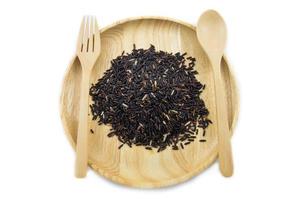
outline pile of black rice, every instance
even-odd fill
[[[103,77],[99,79],[97,83],[92,85],[89,93],[92,99],[92,103],[90,106],[93,119],[98,121],[98,124],[108,124],[112,126],[111,131],[107,137],[117,137],[122,144],[118,147],[120,148],[126,143],[130,148],[132,145],[143,146],[149,150],[156,148],[158,152],[170,147],[174,150],[183,149],[185,145],[192,143],[198,136],[199,128],[203,130],[200,142],[205,142],[205,130],[211,122],[208,118],[209,112],[200,96],[205,86],[198,81],[195,76],[198,73],[194,69],[196,59],[192,57],[186,57],[186,53],[170,53],[163,51],[156,51],[152,44],[149,49],[136,49],[135,44],[131,53],[124,53],[111,61],[111,67],[105,72]]]

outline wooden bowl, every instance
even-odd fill
[[[208,142],[202,143],[196,141],[185,147],[185,149],[176,151],[169,149],[159,152],[146,150],[141,146],[130,148],[125,146],[119,150],[118,147],[120,143],[116,137],[108,138],[107,135],[110,127],[104,125],[98,126],[96,121],[92,121],[90,116],[90,128],[94,130],[94,134],[89,134],[89,164],[96,172],[113,181],[125,185],[137,187],[150,188],[167,186],[179,183],[189,179],[202,171],[215,161],[217,154],[217,136],[213,123],[207,130],[205,138]],[[196,36],[195,27],[189,24],[171,19],[156,17],[141,17],[123,20],[100,30],[101,38],[101,54],[95,65],[91,78],[92,83],[96,82],[110,66],[110,61],[114,58],[121,54],[123,50],[130,53],[135,43],[137,48],[147,48],[152,44],[159,50],[171,52],[187,52],[188,56],[196,57],[196,69],[200,74],[196,76],[202,83],[206,84],[206,90],[201,94],[210,112],[209,118],[214,122],[216,119],[216,113],[214,87],[214,82],[211,68],[207,57],[198,42]],[[75,55],[66,73],[63,84],[61,98],[61,116],[65,132],[74,148],[76,143],[78,120],[80,87],[81,75],[81,67],[78,59]],[[231,134],[236,122],[238,111],[238,97],[237,90],[233,75],[227,61],[223,56],[222,63],[222,71],[224,83],[226,88],[229,125]]]

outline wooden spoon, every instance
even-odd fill
[[[214,122],[217,127],[218,142],[219,164],[220,170],[223,176],[227,177],[232,176],[233,172],[233,164],[231,148],[229,129],[228,124],[228,115],[227,111],[225,90],[222,79],[221,72],[221,60],[223,55],[226,42],[227,32],[225,23],[220,15],[216,11],[212,10],[209,10],[202,14],[198,21],[197,26],[197,37],[202,47],[206,53],[210,61],[212,66],[215,84],[215,88],[217,115],[217,120],[218,121]]]

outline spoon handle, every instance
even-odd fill
[[[228,112],[226,103],[227,101],[225,92],[224,83],[222,79],[220,67],[220,62],[216,62],[212,63],[214,71],[215,90],[217,118],[217,130],[218,142],[219,164],[220,170],[223,176],[228,177],[232,176],[233,172],[233,164],[232,153],[231,149],[230,136],[228,122]]]

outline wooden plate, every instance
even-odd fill
[[[208,142],[202,143],[195,141],[193,144],[186,146],[184,150],[175,151],[168,149],[159,153],[155,151],[149,151],[140,146],[131,148],[125,146],[120,150],[118,149],[119,143],[116,137],[110,138],[106,137],[109,130],[108,126],[98,126],[95,121],[90,120],[90,128],[94,130],[95,134],[89,134],[89,165],[100,174],[109,179],[115,182],[129,186],[150,188],[167,186],[179,183],[191,178],[202,171],[215,161],[217,154],[217,139],[214,125],[209,126],[205,138]],[[216,120],[214,85],[213,75],[207,57],[198,43],[194,26],[186,23],[165,18],[155,17],[144,17],[124,20],[100,30],[101,38],[101,54],[94,68],[90,82],[96,82],[110,66],[110,61],[122,53],[122,51],[131,52],[134,43],[139,48],[147,48],[152,44],[159,50],[171,52],[186,52],[191,56],[196,57],[196,68],[199,73],[198,78],[202,83],[206,84],[206,88],[202,94],[210,113],[209,117],[212,121]],[[81,71],[79,60],[75,57],[72,61],[68,69],[63,83],[61,99],[61,115],[65,131],[73,147],[75,147],[76,141],[78,120]],[[232,73],[226,59],[222,59],[222,71],[227,93],[227,101],[229,120],[229,126],[231,129],[231,134],[236,121],[238,112],[238,98],[236,86]]]

